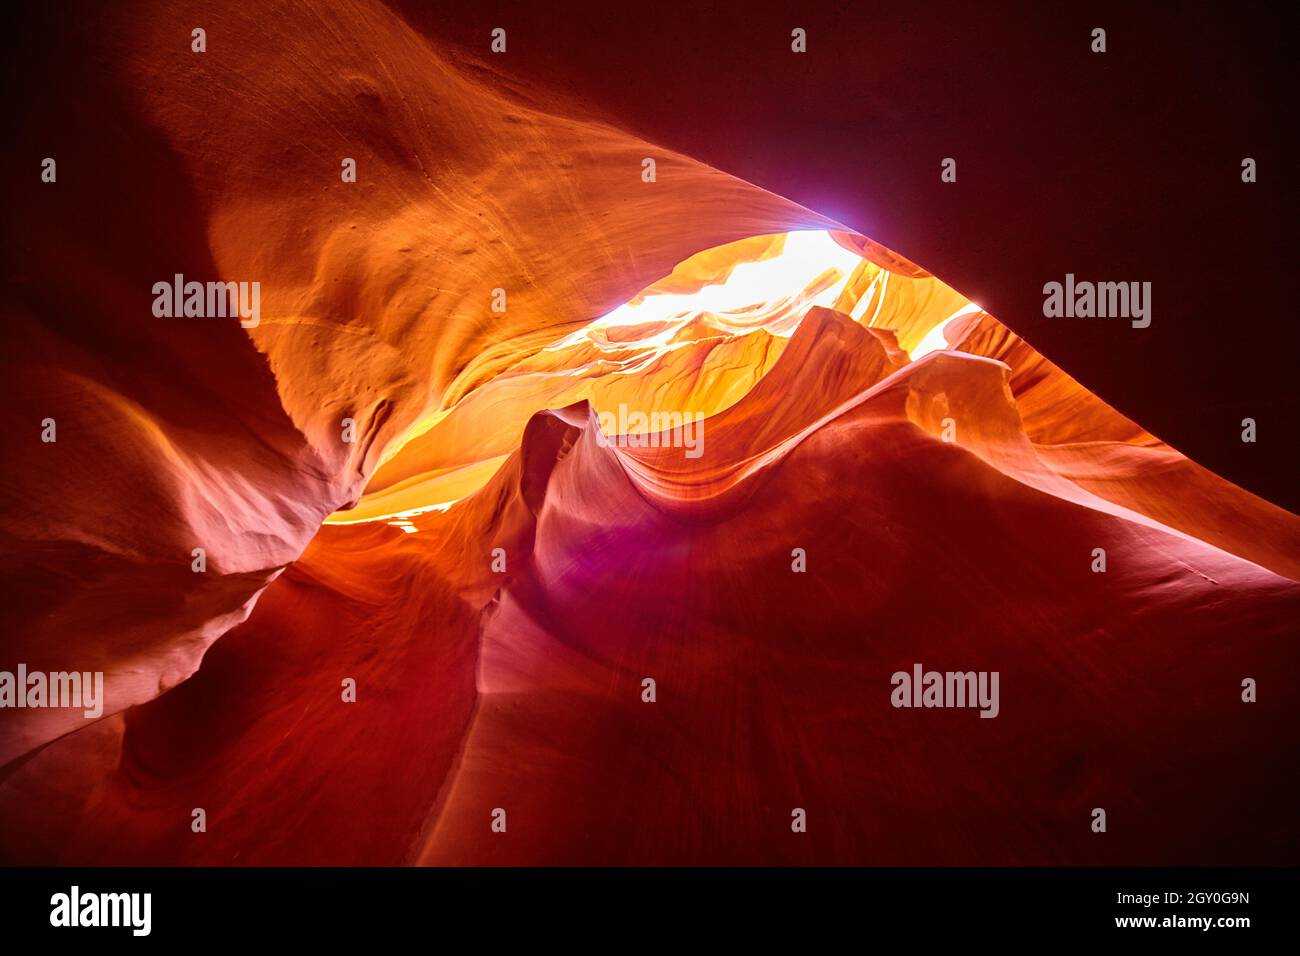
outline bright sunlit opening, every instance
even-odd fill
[[[860,256],[837,243],[826,230],[786,233],[781,252],[773,257],[735,265],[724,280],[688,293],[651,293],[624,304],[550,347],[560,349],[596,339],[595,333],[645,326],[646,335],[634,338],[616,337],[620,348],[666,346],[688,321],[705,314],[718,329],[741,335],[760,329],[788,338],[810,306],[833,307],[853,272],[864,262]]]

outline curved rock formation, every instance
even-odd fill
[[[1234,781],[1295,770],[1297,735],[1278,695],[1240,703],[1242,678],[1296,683],[1292,624],[1300,607],[1300,519],[1220,479],[1119,414],[955,289],[877,243],[781,198],[584,116],[579,104],[530,99],[487,71],[469,71],[379,3],[285,5],[292,32],[263,30],[264,14],[203,10],[211,51],[195,58],[184,43],[199,7],[141,5],[131,30],[86,31],[87,63],[113,62],[108,114],[79,117],[110,140],[136,133],[133,161],[109,159],[115,199],[87,172],[15,196],[16,219],[29,225],[6,304],[10,434],[27,436],[20,470],[0,495],[4,569],[27,599],[5,605],[2,667],[105,672],[102,718],[63,708],[0,711],[0,857],[8,861],[117,864],[1014,863],[1274,862],[1294,855],[1298,837],[1286,792]],[[1001,673],[1001,713],[891,708],[890,676],[914,664]],[[262,283],[260,322],[155,318],[145,292],[173,275]],[[155,247],[120,249],[93,226],[105,211],[159,224]],[[1102,805],[1124,822],[1112,840],[1090,839],[1086,814]],[[57,421],[57,442],[41,443],[32,422]],[[807,811],[808,832],[791,832],[792,807]],[[356,160],[357,182],[340,180],[342,159]]]

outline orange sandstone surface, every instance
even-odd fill
[[[156,202],[190,217],[172,245],[122,250],[87,228],[74,182],[26,253],[25,275],[58,275],[57,262],[77,262],[64,281],[14,299],[5,318],[21,333],[5,364],[20,397],[14,421],[58,420],[58,443],[30,453],[3,492],[3,561],[27,597],[4,607],[3,667],[106,672],[103,717],[62,709],[0,711],[0,858],[10,862],[127,864],[1080,863],[1276,862],[1300,841],[1285,794],[1236,785],[1263,767],[1296,769],[1297,729],[1269,699],[1236,707],[1242,677],[1296,680],[1300,518],[1220,479],[1106,405],[1002,323],[919,266],[814,212],[457,63],[379,3],[286,5],[287,30],[266,31],[264,15],[206,11],[213,48],[201,59],[159,38],[190,29],[186,3],[155,7],[101,39],[116,103],[153,136],[123,177],[166,174]],[[889,676],[915,663],[1001,672],[1001,714],[892,709]],[[262,282],[260,323],[153,318],[145,289],[170,275]],[[1086,813],[1101,805],[1123,822],[1115,840],[1090,840]],[[698,423],[698,456],[683,447],[688,428],[656,430],[652,413]],[[602,425],[630,410],[647,416],[620,435]],[[807,809],[809,832],[791,834],[791,807]],[[340,158],[356,158],[357,183],[339,181]],[[508,811],[507,833],[489,828],[495,808]]]

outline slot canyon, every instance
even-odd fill
[[[821,213],[621,126],[565,76],[528,83],[483,53],[472,58],[399,3],[279,4],[272,20],[194,3],[128,3],[87,16],[65,72],[44,78],[67,129],[35,150],[58,158],[58,182],[45,188],[24,155],[23,187],[6,186],[6,321],[4,422],[10,465],[0,500],[0,558],[11,597],[0,612],[0,670],[104,673],[103,714],[44,706],[0,710],[0,861],[23,865],[1125,864],[1278,863],[1300,848],[1289,778],[1296,777],[1300,522],[1268,483],[1228,474],[1168,431],[1165,406],[1107,384],[1095,344],[1163,335],[1176,299],[1157,283],[1150,330],[1119,320],[1021,318],[1006,288],[1062,278],[908,245],[828,206]],[[996,671],[1001,704],[984,720],[972,709],[891,707],[892,673]],[[260,284],[260,321],[154,314],[150,288],[173,277]],[[1090,322],[1081,369],[1062,331]],[[1221,361],[1267,341],[1225,337]],[[190,49],[193,25],[206,27],[207,52]],[[1110,818],[1105,835],[1088,828],[1096,806]]]

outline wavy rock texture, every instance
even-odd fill
[[[1297,731],[1276,694],[1240,704],[1241,677],[1295,686],[1300,519],[1214,476],[1110,408],[996,320],[919,267],[805,209],[550,102],[544,112],[491,75],[465,71],[379,4],[286,5],[273,17],[205,11],[212,51],[201,59],[168,38],[188,35],[194,12],[146,5],[86,43],[116,65],[111,98],[147,138],[118,173],[122,192],[160,223],[179,207],[193,218],[167,252],[113,248],[86,223],[93,184],[71,181],[53,209],[18,208],[43,229],[25,247],[7,317],[20,343],[5,360],[18,392],[11,435],[48,415],[58,419],[58,444],[30,451],[2,497],[4,569],[29,599],[5,608],[3,666],[107,671],[104,720],[56,711],[3,712],[0,857],[15,862],[239,864],[868,863],[1265,863],[1294,857],[1298,840],[1288,795],[1264,782],[1296,771]],[[709,292],[750,266],[783,263],[795,230],[826,230],[828,267],[761,301],[614,322],[617,307]],[[173,274],[263,282],[258,328],[152,319],[143,290]],[[889,675],[913,665],[1001,672],[1002,714],[890,708]],[[703,414],[705,451],[610,444],[598,416],[618,406]],[[82,266],[59,284],[32,278],[56,273],[55,248]],[[1115,821],[1103,840],[1086,826],[1095,805]],[[337,181],[342,156],[358,159],[357,184]],[[808,833],[790,832],[791,807],[807,809]],[[641,157],[657,157],[658,182],[641,182]],[[208,573],[189,571],[194,546],[208,549]],[[508,832],[489,829],[493,808],[508,810]],[[194,807],[208,811],[207,833],[190,831]],[[357,681],[357,703],[340,702],[344,677]],[[656,703],[641,702],[642,678],[657,681]],[[505,314],[489,309],[496,288],[510,293]],[[1089,569],[1097,547],[1107,550],[1106,574]],[[357,441],[341,441],[342,419],[356,421]]]
[[[35,598],[24,609],[6,608],[9,658],[48,670],[104,668],[113,712],[144,702],[192,674],[213,639],[245,616],[272,576],[299,555],[324,517],[356,500],[385,448],[421,419],[555,338],[619,304],[693,253],[731,240],[829,223],[793,204],[602,125],[539,112],[457,72],[423,39],[378,3],[317,4],[223,11],[203,5],[140,5],[113,26],[83,24],[94,57],[117,64],[115,99],[150,138],[121,144],[122,166],[75,178],[57,196],[21,194],[19,214],[39,230],[23,242],[6,368],[17,397],[4,409],[16,430],[53,416],[61,440],[34,453],[27,479],[2,491],[7,564]],[[149,289],[174,275],[262,282],[261,323],[247,334],[233,323],[154,319]],[[159,247],[130,250],[107,243],[90,210],[102,210],[104,182],[133,200],[119,215],[158,220]],[[5,713],[3,763],[81,724],[76,716]],[[177,41],[201,18],[214,42],[203,57]],[[188,570],[193,547],[206,548],[209,572],[197,587]],[[641,158],[657,156],[659,183],[641,182]],[[489,311],[495,288],[511,290],[506,316]],[[357,159],[358,183],[340,182],[341,158]],[[356,442],[340,441],[345,417],[356,422]],[[87,116],[91,129],[121,123]],[[293,26],[269,33],[267,20]]]

